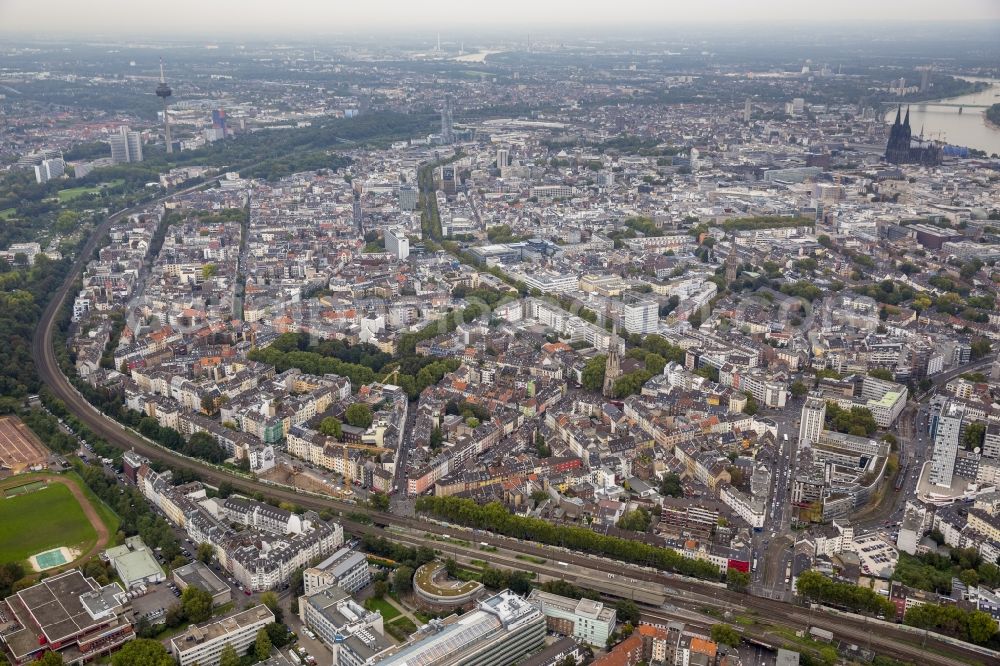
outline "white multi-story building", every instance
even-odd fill
[[[547,627],[551,630],[564,635],[575,637],[590,645],[597,646],[606,645],[607,639],[613,632],[616,625],[616,611],[612,608],[606,607],[602,602],[588,599],[574,599],[548,593],[536,588],[531,593],[527,599],[546,617]]]
[[[624,329],[631,334],[644,334],[655,333],[659,326],[659,306],[653,299],[637,298],[627,298],[623,304],[622,310]]]
[[[861,398],[867,401],[863,404],[872,414],[878,426],[884,428],[891,427],[906,406],[908,391],[904,385],[894,382],[884,380],[866,375],[862,385]]]
[[[537,289],[544,294],[549,293],[563,293],[576,290],[578,285],[578,278],[575,274],[569,273],[565,274],[550,270],[548,271],[539,271],[531,273],[517,273],[516,277],[524,282],[529,289]]]
[[[535,186],[530,188],[530,196],[537,198],[538,201],[548,201],[559,198],[569,198],[573,196],[574,191],[571,186],[563,185],[543,185],[541,186]]]
[[[62,158],[45,159],[38,165],[34,167],[36,182],[40,184],[61,176],[65,173],[65,163]]]
[[[930,472],[930,480],[933,484],[944,487],[950,487],[952,483],[956,458],[959,446],[964,411],[962,405],[955,403],[949,403],[942,410],[937,422]]]
[[[339,646],[357,634],[358,641],[367,638],[374,639],[373,651],[377,652],[392,645],[384,639],[383,618],[378,611],[369,611],[353,600],[348,593],[336,586],[299,597],[299,610],[302,622],[316,633],[317,637],[334,652],[333,664],[339,664],[348,661],[340,659]]]
[[[190,627],[187,631],[171,639],[172,651],[181,666],[196,664],[200,666],[218,666],[221,654],[226,645],[231,645],[238,655],[243,655],[255,641],[257,632],[276,620],[273,614],[265,605],[259,605],[201,626]]]
[[[799,446],[809,445],[818,441],[824,427],[826,407],[826,403],[822,398],[814,397],[807,397],[802,409],[800,426],[799,441]]]
[[[397,260],[402,261],[406,260],[409,255],[409,240],[402,230],[392,229],[387,229],[384,234],[386,250],[396,256]]]
[[[367,586],[371,581],[371,575],[366,556],[362,553],[348,548],[341,548],[328,558],[314,567],[306,569],[303,576],[305,593],[308,595],[335,585],[349,593],[357,592]]]
[[[734,487],[726,484],[720,491],[719,495],[720,499],[753,528],[762,528],[766,517],[766,502],[761,498],[753,498]]]

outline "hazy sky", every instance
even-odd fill
[[[1000,19],[1000,0],[837,0],[822,2],[799,0],[228,0],[0,0],[0,31],[9,32],[155,35],[226,34],[237,32],[283,35],[389,30],[445,30],[450,26],[465,26],[488,30],[492,27],[539,28],[564,26],[637,25],[647,26],[675,22],[797,21],[883,21],[903,15],[912,20],[982,21]]]

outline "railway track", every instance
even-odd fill
[[[111,444],[123,450],[133,450],[150,459],[164,462],[174,467],[195,472],[206,482],[214,486],[226,480],[237,490],[250,493],[260,492],[278,500],[291,502],[308,509],[339,511],[345,528],[356,533],[376,533],[385,537],[384,531],[348,517],[351,512],[364,511],[376,526],[395,526],[418,529],[439,534],[457,533],[474,543],[479,541],[521,553],[565,562],[569,565],[656,583],[697,594],[708,593],[725,602],[753,609],[769,619],[781,618],[794,626],[801,626],[802,609],[789,603],[754,597],[728,590],[719,584],[680,577],[598,557],[451,526],[446,528],[432,522],[364,509],[357,505],[235,475],[200,461],[188,458],[152,443],[102,414],[74,388],[59,367],[52,342],[54,328],[60,310],[83,267],[115,220],[168,198],[164,198],[116,213],[98,227],[80,252],[65,280],[50,299],[32,338],[32,355],[41,379],[78,419]],[[953,655],[951,663],[957,658],[970,663],[997,663],[1000,653],[991,652],[986,656],[975,646],[954,646],[932,635],[925,642],[940,652]],[[879,630],[879,650],[888,653],[892,650],[921,657],[918,661],[927,662],[931,652],[908,653],[906,645],[914,636],[892,626],[881,626]],[[859,621],[848,618],[837,618],[837,626],[846,631],[867,636],[867,628]],[[435,547],[438,542],[428,539],[424,545]],[[483,551],[482,559],[489,561],[490,553]],[[829,618],[824,616],[816,622],[825,623]]]

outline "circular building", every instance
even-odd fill
[[[433,561],[423,565],[416,570],[413,581],[413,586],[416,597],[426,606],[433,609],[453,609],[459,607],[471,606],[483,588],[482,584],[476,581],[461,581],[448,578],[444,562]]]

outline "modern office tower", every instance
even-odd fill
[[[450,95],[446,95],[444,101],[443,107],[441,111],[441,142],[444,144],[450,144],[454,142],[454,135],[452,111],[452,104]]]
[[[133,163],[143,161],[142,141],[140,132],[131,131],[128,127],[124,126],[119,129],[125,137],[128,151],[129,161]]]
[[[644,334],[655,333],[659,327],[659,307],[657,302],[651,299],[625,295],[623,299],[623,321],[625,330],[630,334]]]
[[[411,185],[401,185],[399,189],[399,206],[401,211],[412,211],[416,209],[418,201],[418,189]]]
[[[36,182],[40,184],[61,176],[65,173],[65,163],[61,158],[45,159],[38,165],[34,167]]]
[[[982,455],[987,458],[1000,459],[1000,425],[991,422],[987,427],[982,448]]]
[[[394,254],[399,261],[405,261],[409,254],[409,241],[402,230],[388,229],[384,234],[386,250]]]
[[[802,409],[799,438],[799,446],[810,445],[818,441],[823,430],[825,420],[826,402],[822,398],[814,397],[807,397]]]
[[[212,110],[212,123],[213,129],[222,130],[223,135],[225,135],[227,127],[226,126],[226,115],[224,110],[220,108]]]
[[[505,148],[498,148],[496,155],[496,162],[497,168],[502,168],[509,165],[509,150]]]
[[[750,123],[752,114],[752,107],[750,98],[747,98],[745,102],[744,109],[743,118],[745,123]]]
[[[457,194],[457,184],[458,184],[456,171],[454,166],[445,166],[441,167],[441,188],[445,193],[447,195],[451,196]]]
[[[964,414],[964,408],[961,404],[952,402],[943,408],[937,422],[930,472],[930,480],[933,484],[944,487],[950,487],[952,483],[959,446]]]
[[[168,154],[173,152],[168,112],[168,98],[172,95],[172,91],[165,81],[163,63],[161,57],[160,62],[160,79],[159,84],[154,93],[163,100],[163,108],[164,126],[166,150]]]
[[[130,130],[128,126],[120,126],[117,134],[111,135],[108,140],[111,150],[111,159],[114,164],[120,164],[134,162],[139,162],[143,161],[141,134]]]
[[[128,145],[127,137],[119,133],[111,135],[108,140],[111,151],[111,159],[114,164],[123,164],[129,162]]]

